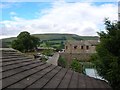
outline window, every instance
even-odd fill
[[[74,46],[74,49],[77,49],[77,46]]]
[[[66,49],[68,49],[68,46],[66,46]]]
[[[83,49],[83,46],[81,46],[81,49]]]
[[[87,51],[89,48],[89,46],[86,46]]]

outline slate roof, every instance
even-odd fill
[[[0,57],[2,60],[0,63],[2,63],[2,65],[0,67],[2,67],[2,71],[0,71],[1,74],[2,72],[2,77],[0,78],[0,82],[2,79],[2,88],[3,90],[5,89],[12,88],[11,90],[14,88],[17,88],[27,90],[31,88],[42,88],[40,89],[47,88],[83,88],[87,89],[92,88],[96,88],[107,89],[107,90],[111,88],[105,81],[100,80],[93,78],[87,76],[73,71],[69,69],[64,68],[57,66],[52,65],[41,61],[39,60],[35,60],[31,58],[27,57],[22,54],[12,50],[2,50],[2,57]]]

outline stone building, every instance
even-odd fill
[[[79,41],[67,41],[65,44],[65,49],[63,53],[60,53],[60,56],[64,57],[68,64],[68,65],[71,64],[72,60],[76,58],[77,60],[82,61],[89,61],[92,54],[95,53],[96,53],[96,45],[100,42],[97,40],[83,40]]]
[[[65,53],[69,53],[73,54],[78,53],[76,54],[83,53],[95,53],[96,52],[95,47],[96,49],[96,45],[100,42],[97,40],[83,40],[79,41],[69,41],[65,43]]]

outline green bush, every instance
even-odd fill
[[[41,53],[47,56],[53,56],[54,52],[52,49],[47,49],[49,50],[45,50]]]
[[[73,59],[72,63],[70,64],[70,68],[75,71],[78,72],[82,72],[82,66],[78,60],[77,59]]]
[[[66,58],[64,58],[61,56],[60,55],[58,62],[58,66],[64,67],[64,69],[67,65],[67,63],[65,59]]]

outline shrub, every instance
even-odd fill
[[[58,65],[65,68],[67,66],[67,62],[66,62],[65,58],[64,58],[61,56],[60,56],[58,61]]]
[[[78,60],[77,59],[73,59],[73,60],[70,66],[71,69],[77,72],[82,72],[82,66]]]

